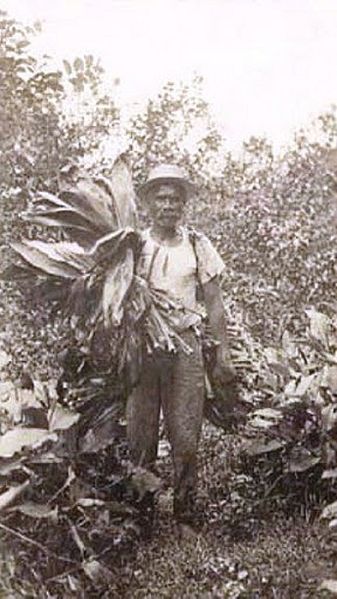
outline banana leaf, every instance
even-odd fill
[[[137,212],[135,200],[135,194],[131,174],[126,160],[124,155],[120,155],[114,163],[110,179],[103,178],[102,176],[94,180],[98,185],[103,186],[114,199],[115,210],[120,228],[129,226],[135,228],[137,225]]]
[[[84,231],[94,232],[97,236],[101,235],[105,228],[97,226],[87,218],[78,213],[76,210],[70,207],[64,208],[59,208],[53,209],[34,209],[34,211],[28,212],[23,214],[23,219],[33,223],[53,227],[58,227],[66,229],[78,229]]]
[[[102,305],[104,322],[106,328],[113,326],[119,326],[122,320],[124,313],[124,309],[125,299],[133,280],[134,262],[134,256],[131,249],[127,248],[122,256],[118,256],[118,261],[115,257],[115,264],[106,271],[102,294]]]
[[[74,204],[81,209],[85,210],[87,215],[90,216],[91,220],[104,231],[113,230],[120,228],[114,197],[109,192],[106,188],[96,182],[95,180],[87,178],[83,178],[78,181],[76,188],[79,193],[78,203]],[[69,201],[72,199],[69,195]]]
[[[28,210],[21,215],[24,220],[31,220],[37,214],[42,216],[54,211],[64,210],[74,214],[83,219],[93,228],[100,230],[113,230],[117,228],[119,224],[115,215],[114,200],[103,188],[92,180],[86,178],[82,178],[77,182],[76,186],[68,188],[61,191],[59,196],[46,192],[39,192],[32,202],[29,210]]]
[[[88,250],[88,254],[93,260],[97,264],[102,261],[113,257],[116,253],[120,251],[121,246],[128,247],[135,249],[139,240],[139,236],[132,227],[127,227],[109,233],[99,238],[93,246]]]
[[[26,261],[40,271],[48,274],[54,276],[71,279],[78,275],[78,270],[72,264],[62,263],[58,260],[56,260],[48,253],[49,247],[44,251],[40,248],[36,247],[35,242],[29,241],[17,242],[11,244],[13,249]]]
[[[93,266],[93,262],[89,255],[84,253],[82,248],[76,244],[71,244],[66,242],[52,243],[44,242],[36,240],[25,240],[25,241],[12,243],[11,246],[20,256],[23,260],[43,274],[47,274],[58,277],[71,279],[77,277]]]
[[[31,206],[35,210],[46,210],[60,208],[67,208],[68,206],[67,202],[60,197],[53,194],[49,192],[41,192],[39,191],[36,196],[32,201]],[[23,212],[22,216],[25,214]]]

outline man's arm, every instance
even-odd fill
[[[228,340],[226,321],[218,277],[215,277],[203,285],[203,290],[205,305],[207,312],[210,330],[212,336],[219,344],[216,349],[216,361],[213,373],[214,379],[220,379],[224,382],[230,382],[235,376],[235,372],[231,362]]]

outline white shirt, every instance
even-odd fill
[[[176,301],[185,308],[185,313],[180,318],[179,329],[185,329],[200,322],[203,311],[197,300],[197,287],[199,282],[202,286],[216,276],[222,274],[225,267],[224,263],[217,251],[206,236],[199,233],[194,233],[195,245],[191,240],[191,235],[185,227],[180,227],[181,241],[174,246],[159,242],[152,238],[150,228],[143,232],[142,236],[144,241],[136,273],[145,278],[152,287],[165,292]]]

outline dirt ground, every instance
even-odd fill
[[[0,599],[18,599],[22,597],[33,599],[58,599],[62,597],[78,599],[96,598],[155,599],[159,598],[180,599],[314,599],[318,597],[331,597],[330,593],[319,588],[323,580],[337,578],[336,558],[337,552],[337,538],[319,518],[321,506],[309,506],[304,510],[293,509],[268,497],[266,502],[253,499],[260,496],[253,480],[240,472],[237,467],[239,440],[238,435],[228,435],[206,423],[200,449],[200,482],[199,499],[201,519],[197,529],[185,527],[178,529],[172,517],[172,493],[171,478],[172,472],[168,444],[161,441],[158,468],[163,487],[159,492],[153,534],[149,539],[134,533],[131,545],[114,553],[114,558],[102,561],[109,570],[109,584],[104,588],[95,586],[75,565],[75,575],[79,583],[77,588],[71,580],[74,565],[69,564],[62,576],[64,587],[51,585],[51,580],[42,580],[42,590],[33,582],[15,587],[13,581],[20,571],[25,579],[28,569],[39,569],[33,558],[29,564],[30,546],[21,541],[16,547],[11,545],[13,539],[9,537],[0,557],[0,579],[7,576],[8,586],[1,580],[4,591],[0,591]],[[44,595],[43,588],[53,590]],[[68,589],[65,596],[60,588]],[[135,526],[130,520],[129,527]]]
[[[290,514],[270,506],[255,514],[245,502],[245,488],[241,480],[242,498],[233,487],[233,474],[231,470],[231,457],[235,452],[237,439],[228,440],[222,432],[206,424],[200,450],[200,494],[203,507],[203,522],[196,531],[186,528],[178,530],[172,518],[172,491],[170,487],[160,493],[153,536],[150,540],[139,542],[133,556],[126,557],[119,572],[120,577],[115,589],[110,589],[109,597],[141,598],[154,599],[160,597],[170,598],[287,599],[312,599],[331,595],[318,589],[323,580],[336,578],[335,560],[337,545],[334,536],[328,533],[326,525],[313,516],[311,512]],[[159,469],[164,480],[170,477],[170,463],[163,445],[164,455],[159,462]]]

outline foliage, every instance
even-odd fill
[[[76,59],[72,64],[66,62],[64,72],[50,68],[47,57],[36,59],[30,51],[31,37],[37,34],[41,27],[38,23],[32,28],[22,26],[2,11],[0,15],[1,59],[0,80],[2,102],[0,109],[1,148],[0,159],[1,180],[0,231],[2,241],[0,252],[2,267],[7,265],[13,260],[9,244],[23,235],[33,240],[41,232],[36,225],[24,225],[18,216],[40,189],[53,193],[66,184],[84,155],[95,152],[103,136],[109,135],[115,126],[118,113],[114,99],[101,92],[97,95],[97,90],[101,83],[102,68],[91,56]],[[54,354],[61,350],[65,339],[63,323],[49,305],[37,305],[33,290],[29,298],[8,281],[1,283],[0,314],[3,322],[2,339],[10,350],[11,358],[9,369],[15,377],[26,367],[45,375],[46,369],[52,377],[57,370]],[[47,241],[56,236],[50,229],[43,237]]]
[[[60,233],[66,235],[69,241],[51,242],[25,239],[10,245],[22,260],[22,266],[9,267],[4,276],[27,281],[44,296],[57,302],[77,340],[77,349],[85,361],[89,361],[98,367],[99,362],[105,363],[105,371],[99,374],[110,378],[113,371],[117,378],[123,378],[129,391],[139,379],[143,348],[150,354],[157,349],[174,352],[179,348],[188,354],[191,350],[174,326],[175,318],[184,309],[174,299],[160,290],[152,289],[150,283],[135,273],[135,266],[142,240],[137,227],[137,215],[134,200],[134,193],[130,173],[123,157],[119,157],[114,163],[110,180],[77,175],[77,181],[61,190],[59,196],[47,192],[39,193],[30,209],[22,215],[27,221],[56,228]]]
[[[20,25],[1,11],[0,30],[2,52],[1,57],[1,83],[2,100],[0,112],[1,134],[1,159],[2,187],[22,188],[26,191],[42,180],[52,184],[56,177],[59,164],[57,157],[56,136],[50,136],[50,130],[60,133],[56,108],[63,90],[60,72],[49,71],[28,53],[32,31]]]
[[[334,183],[328,176],[330,171],[328,149],[336,145],[336,111],[325,114],[312,125],[313,131],[300,131],[286,151],[276,157],[267,139],[253,138],[244,143],[241,158],[236,158],[229,153],[209,114],[208,107],[200,98],[200,80],[195,80],[187,96],[185,89],[168,84],[157,98],[150,101],[146,109],[132,120],[130,132],[131,144],[130,152],[136,181],[143,181],[148,168],[157,162],[172,160],[184,166],[200,189],[198,197],[192,200],[187,209],[187,219],[197,227],[201,227],[217,245],[226,262],[227,270],[224,286],[225,293],[236,302],[254,336],[264,341],[279,339],[285,326],[296,332],[302,327],[304,310],[311,304],[322,310],[331,300],[334,284],[336,251]],[[184,129],[178,126],[184,121]]]
[[[303,509],[309,512],[315,502],[333,498],[336,491],[336,422],[335,407],[336,381],[336,323],[334,319],[312,309],[307,314],[308,324],[306,332],[295,338],[285,329],[280,347],[260,347],[259,360],[256,364],[256,386],[260,392],[257,407],[250,412],[242,436],[244,440],[242,447],[242,467],[245,474],[257,479],[256,493],[263,505],[273,502],[273,497],[282,498],[290,510]]]
[[[55,210],[61,190],[70,189],[83,168],[95,178],[103,173],[111,184],[116,137],[121,134],[129,139],[128,159],[136,186],[144,181],[148,168],[164,159],[183,165],[200,188],[200,195],[187,206],[187,220],[208,234],[223,255],[227,268],[223,287],[234,361],[238,372],[242,403],[235,425],[247,441],[240,463],[231,463],[232,479],[219,478],[217,509],[226,525],[247,519],[249,504],[274,505],[278,498],[285,498],[290,512],[296,506],[308,513],[313,491],[321,499],[334,501],[322,511],[334,535],[336,516],[336,424],[334,403],[336,394],[335,282],[336,246],[335,166],[329,162],[330,149],[337,147],[337,109],[322,114],[309,130],[299,132],[286,150],[277,156],[265,138],[252,138],[244,143],[240,157],[231,156],[202,96],[202,82],[199,77],[187,85],[169,84],[124,126],[113,96],[102,84],[102,67],[91,55],[64,62],[64,70],[56,71],[30,54],[30,39],[40,28],[27,29],[0,12],[0,87],[3,100],[0,107],[1,235],[0,257],[4,266],[12,260],[9,242],[30,239],[22,252],[42,250],[44,266],[51,257],[47,247],[70,249],[62,234],[52,227],[42,230],[40,222],[22,222],[17,215],[33,205]],[[39,584],[45,597],[51,588],[60,595],[80,593],[81,586],[96,594],[108,585],[112,589],[119,577],[112,578],[105,557],[111,551],[115,560],[122,545],[129,550],[137,530],[132,506],[121,501],[124,492],[128,500],[131,478],[124,463],[124,440],[110,444],[121,427],[111,430],[112,422],[120,417],[121,390],[114,375],[104,376],[106,346],[102,345],[95,364],[88,360],[87,328],[75,321],[65,325],[54,305],[37,303],[37,288],[27,295],[30,284],[22,280],[18,287],[9,280],[1,283],[0,315],[4,323],[0,336],[0,358],[2,381],[9,403],[2,413],[0,450],[9,439],[18,451],[10,456],[0,456],[3,513],[8,537],[20,552],[35,537],[35,559],[42,565],[37,575],[27,571],[15,592],[32,594],[31,584]],[[51,430],[52,394],[36,401],[37,391],[25,388],[25,371],[39,373],[46,381],[60,374],[57,353],[64,369],[57,388],[58,400],[72,407],[79,419],[72,426],[88,453],[74,455],[66,432]],[[202,563],[207,576],[230,576],[229,566],[208,557]],[[217,423],[227,428],[233,421],[221,407],[216,411]],[[74,551],[76,564],[61,561],[57,552],[63,540],[68,559]],[[210,476],[212,485],[223,468],[223,454]],[[238,579],[233,570],[233,594],[248,585]],[[100,399],[101,410],[95,415],[91,399]],[[225,499],[227,484],[232,485],[229,501]],[[8,382],[8,373],[22,383]],[[42,582],[47,575],[52,582],[50,587]],[[34,404],[23,407],[29,396]],[[7,406],[13,405],[14,414],[8,414]],[[75,570],[65,575],[64,566]],[[141,206],[141,218],[147,219]]]
[[[130,550],[141,531],[137,519],[137,503],[147,491],[156,492],[160,485],[159,479],[141,468],[133,468],[128,464],[124,427],[118,422],[122,412],[123,399],[116,388],[110,387],[110,395],[95,405],[82,402],[77,411],[61,405],[58,394],[60,387],[54,380],[44,384],[27,376],[22,387],[5,380],[0,386],[0,405],[2,427],[0,441],[0,503],[2,539],[21,553],[28,551],[34,567],[31,571],[28,566],[21,566],[14,586],[17,593],[23,593],[26,586],[40,584],[39,596],[64,596],[86,587],[86,592],[102,592],[114,584],[114,576],[109,567],[109,562],[116,564],[122,551]],[[5,578],[1,583],[4,592]],[[68,577],[69,566],[72,573]]]

